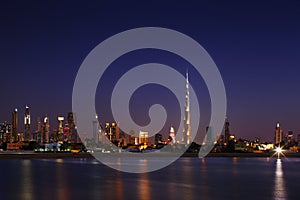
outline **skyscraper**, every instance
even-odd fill
[[[73,143],[77,143],[78,141],[78,137],[75,125],[75,117],[73,112],[69,112],[67,118],[69,130],[69,140]]]
[[[35,140],[40,143],[42,142],[42,126],[41,121],[39,116],[37,119],[37,129],[36,133],[34,137],[34,141]]]
[[[2,123],[0,125],[0,143],[5,142],[9,142],[9,139],[11,135],[11,124],[9,124],[6,122]]]
[[[176,143],[175,136],[175,131],[173,126],[171,126],[170,129],[169,137],[173,138],[172,139],[171,143],[172,142],[174,145]]]
[[[25,141],[30,141],[31,137],[30,128],[30,115],[29,108],[26,104],[24,118],[25,134]]]
[[[116,141],[119,141],[120,137],[120,131],[119,127],[119,123],[118,121],[115,125],[115,133]]]
[[[135,134],[134,130],[130,130],[129,135],[129,143],[132,144],[136,144],[137,146],[138,143],[137,138]]]
[[[279,145],[283,140],[283,134],[282,130],[280,126],[280,123],[278,122],[276,123],[275,132],[275,145]]]
[[[227,145],[230,139],[230,129],[229,128],[230,124],[227,117],[226,116],[225,129],[225,133],[224,134],[225,138],[224,136],[225,141],[224,141]]]
[[[190,144],[191,140],[190,131],[190,105],[189,92],[189,88],[188,71],[186,74],[186,87],[185,104],[185,111],[184,122],[183,139],[183,143],[186,144]]]
[[[144,131],[140,131],[139,134],[139,144],[147,144],[148,143],[149,133]]]
[[[105,130],[105,134],[111,142],[115,143],[118,142],[119,138],[118,139],[119,135],[119,130],[117,128],[117,124],[113,122],[112,123],[106,122],[104,132]]]
[[[49,119],[46,115],[44,118],[42,131],[42,142],[45,143],[49,143],[50,130]]]
[[[93,141],[96,145],[98,142],[98,138],[99,128],[98,115],[96,115],[95,118],[92,123],[93,125]]]
[[[127,142],[126,135],[124,131],[120,130],[119,137],[119,141],[118,146],[121,147],[127,146]]]
[[[56,141],[61,142],[63,142],[64,138],[63,134],[64,134],[63,126],[64,118],[65,117],[60,116],[59,115],[57,119],[58,121],[58,128],[57,132]]]
[[[17,140],[18,128],[18,111],[16,107],[12,113],[12,134],[11,138],[8,139],[11,141],[15,141]]]

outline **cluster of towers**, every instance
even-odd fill
[[[62,142],[66,142],[76,143],[80,141],[76,130],[74,113],[70,112],[68,113],[66,122],[64,122],[64,117],[60,116],[57,118],[58,122],[58,127],[53,129],[51,132],[50,127],[49,118],[47,115],[42,118],[38,117],[37,120],[37,127],[36,131],[32,131],[31,117],[29,108],[26,104],[24,116],[24,132],[19,130],[19,124],[18,109],[16,108],[12,113],[12,120],[11,124],[5,122],[0,125],[0,142],[10,142],[27,141],[27,142],[31,141],[35,141],[39,143]]]
[[[297,141],[292,137],[294,137],[293,131],[289,130],[288,132],[284,134],[280,124],[281,123],[277,122],[275,127],[274,140],[274,144],[277,146],[283,146],[288,144],[289,143]],[[300,140],[300,133],[298,136],[298,144]]]
[[[19,122],[18,117],[18,109],[16,108],[13,110],[12,115],[12,120],[11,124],[10,124],[6,122],[0,124],[0,142],[10,142],[19,141],[30,140],[30,126],[31,120],[29,110],[29,108],[26,104],[24,118],[24,127],[25,129],[23,134],[23,132],[19,132],[18,127]]]

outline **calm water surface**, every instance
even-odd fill
[[[296,158],[283,159],[280,161],[274,158],[207,158],[203,159],[193,158],[182,158],[164,169],[152,173],[136,174],[122,173],[97,163],[94,159],[59,159],[37,160],[32,159],[20,160],[0,160],[0,171],[1,175],[0,190],[0,199],[60,199],[64,200],[73,199],[158,199],[203,199],[207,200],[226,199],[272,199],[285,200],[300,199],[300,159]]]

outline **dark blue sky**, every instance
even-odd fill
[[[103,3],[99,1],[84,2],[62,1],[53,2],[1,1],[0,6],[0,17],[1,27],[0,38],[1,94],[0,121],[11,121],[11,112],[16,106],[22,114],[26,103],[31,107],[32,118],[48,114],[53,123],[57,115],[64,115],[71,110],[72,99],[71,98],[74,79],[82,61],[93,48],[102,41],[115,34],[133,28],[151,26],[171,28],[184,33],[198,41],[209,53],[219,68],[225,84],[228,101],[228,115],[233,133],[240,137],[252,139],[259,136],[264,140],[272,141],[276,121],[280,121],[285,132],[291,129],[300,134],[300,89],[300,25],[300,3],[296,1],[220,1],[186,2],[178,3],[174,1],[157,1],[119,2]],[[162,63],[173,63],[165,57],[158,56]],[[137,60],[141,62],[146,60],[142,57]]]

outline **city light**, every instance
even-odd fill
[[[276,147],[275,149],[275,153],[271,156],[274,157],[272,156],[277,155],[277,158],[280,159],[281,157],[280,158],[281,155],[285,157],[284,153],[283,155],[283,151],[284,151],[282,147],[278,146],[280,147]]]
[[[278,153],[276,154],[281,154],[283,150],[281,149],[283,148],[278,147],[274,150]]]

